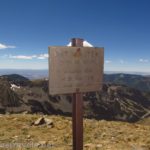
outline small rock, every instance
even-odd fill
[[[29,114],[29,112],[28,111],[25,111],[21,113],[23,114],[26,115],[24,114]]]
[[[48,144],[47,143],[47,141],[40,141],[39,144],[44,145]]]
[[[18,136],[14,136],[14,138],[18,138]]]
[[[30,139],[31,137],[31,135],[27,135],[27,139]]]
[[[41,117],[40,118],[36,120],[36,121],[31,124],[36,126],[45,124],[50,127],[53,127],[53,120],[47,118]]]
[[[13,118],[13,121],[17,121],[19,119],[17,118]]]
[[[47,145],[48,142],[46,141],[39,141],[36,146],[38,147],[42,147]]]
[[[90,148],[94,146],[93,144],[89,143],[87,144],[85,144],[84,147],[89,148],[90,146]]]
[[[17,135],[15,136],[13,136],[12,139],[16,139],[14,140],[18,139],[18,136]]]
[[[45,122],[44,117],[40,117],[40,118],[36,120],[33,124],[36,126],[40,125],[45,124]]]
[[[44,119],[46,123],[46,125],[53,125],[53,120],[45,118]]]
[[[104,146],[102,144],[98,144],[97,143],[96,148],[102,148]]]

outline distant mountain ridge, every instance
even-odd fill
[[[25,77],[29,79],[36,79],[47,78],[48,76],[48,70],[47,69],[39,70],[24,69],[0,69],[0,76],[5,75],[18,74]]]
[[[0,76],[0,78],[2,78],[8,81],[9,81],[10,85],[12,82],[12,84],[21,85],[28,85],[30,82],[31,81],[27,78],[23,76],[16,74],[11,74],[9,75],[4,75]]]
[[[72,109],[72,98],[70,94],[62,95],[52,96],[48,94],[48,81],[44,79],[33,80],[29,80],[26,78],[16,74],[14,75],[10,75],[0,76],[0,113],[17,113],[26,111],[29,113],[37,113],[52,114],[56,114],[71,115]],[[133,122],[140,120],[143,116],[147,116],[149,112],[150,108],[150,94],[144,94],[140,91],[132,88],[130,88],[124,85],[119,85],[111,83],[108,83],[103,85],[102,91],[96,92],[85,93],[83,97],[84,101],[84,116],[87,117],[99,119],[113,120],[117,120]],[[25,82],[27,84],[21,84]],[[13,89],[12,87],[13,84]]]
[[[44,78],[48,78],[48,69],[38,70],[39,69],[32,70],[34,69],[0,69],[0,76],[2,75],[17,74],[21,75],[30,79],[37,79]],[[104,73],[109,75],[112,74],[124,74],[135,75],[146,76],[150,76],[150,72],[133,72],[129,71],[127,72],[111,71],[105,71]]]
[[[143,91],[150,91],[150,76],[133,75],[129,74],[105,74],[104,77],[104,82],[107,83],[111,83],[119,85],[125,85],[129,87],[137,89]]]

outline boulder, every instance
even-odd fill
[[[53,126],[53,121],[54,120],[43,117],[38,118],[34,123],[33,121],[33,125],[37,126],[42,125],[52,126],[51,127]]]

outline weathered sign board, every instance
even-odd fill
[[[101,89],[102,83],[103,74],[104,54],[104,48],[83,47],[49,47],[49,92],[51,95],[62,94],[66,94],[80,92],[87,92],[98,91]]]

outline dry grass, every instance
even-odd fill
[[[44,116],[53,120],[54,126],[51,128],[45,125],[39,126],[33,126],[30,124],[41,116],[39,115],[32,115],[16,114],[11,115],[0,115],[0,150],[14,149],[15,150],[36,150],[40,149],[49,150],[72,150],[72,125],[71,118],[67,117],[57,116]],[[103,121],[105,120],[98,121],[94,120],[84,119],[84,149],[87,150],[150,150],[150,126],[146,125],[123,123],[125,122]]]

